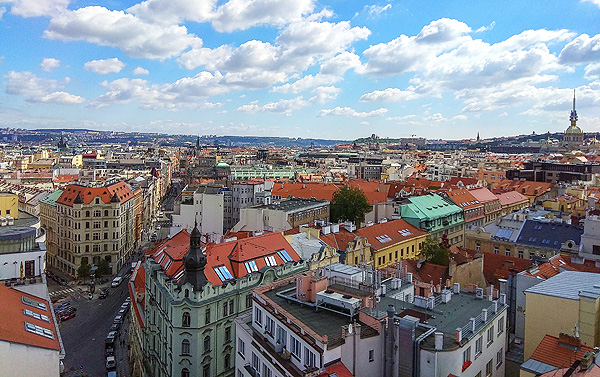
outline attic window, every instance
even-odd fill
[[[277,266],[277,263],[274,256],[266,256],[264,259],[267,265],[273,267],[273,266]]]
[[[231,273],[229,271],[226,266],[218,266],[220,267],[215,267],[214,270],[215,272],[221,280],[222,281],[230,280],[234,278],[233,277]]]
[[[408,236],[412,234],[409,229],[403,229],[399,231],[398,231],[401,235],[406,237],[407,236]]]
[[[48,329],[36,325],[28,322],[25,322],[25,330],[32,333],[51,339],[55,339],[52,331]]]
[[[252,261],[246,262],[244,264],[248,273],[257,272],[258,270],[256,263],[253,259]]]
[[[293,260],[290,256],[286,250],[280,250],[277,252],[278,254],[284,262],[285,263],[290,262],[294,261]]]
[[[47,311],[47,309],[46,304],[32,299],[28,297],[24,296],[22,296],[22,302],[27,305],[34,307],[38,309],[43,309],[41,310]]]
[[[177,281],[183,276],[185,269],[182,269],[182,270],[178,272],[178,273],[173,276],[173,278]]]

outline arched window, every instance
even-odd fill
[[[224,358],[224,367],[225,369],[229,369],[230,367],[230,354],[226,354]]]
[[[190,327],[191,325],[191,317],[189,312],[184,312],[182,315],[182,327]]]
[[[185,297],[188,298],[189,296],[189,289],[185,289]]]
[[[204,339],[203,345],[204,347],[204,352],[209,352],[210,350],[210,336],[206,336]]]
[[[182,342],[181,347],[181,351],[182,355],[190,355],[190,344],[189,340],[185,339]]]
[[[187,368],[183,368],[181,371],[181,377],[190,377],[190,373],[188,369]]]

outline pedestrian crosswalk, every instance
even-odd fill
[[[71,287],[67,287],[57,291],[49,292],[50,297],[61,296],[77,295],[81,295],[81,293],[78,289]]]

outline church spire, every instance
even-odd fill
[[[192,231],[190,235],[190,247],[184,258],[184,275],[182,279],[181,284],[189,283],[193,285],[195,291],[201,291],[208,282],[204,270],[207,263],[206,256],[202,248],[201,237],[201,233],[197,226],[197,221],[195,221],[194,229]]]

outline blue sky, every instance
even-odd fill
[[[141,1],[0,0],[0,127],[35,128],[81,128],[185,134],[252,135],[353,139],[374,133],[384,137],[416,136],[452,139],[498,136],[561,131],[568,127],[573,88],[577,91],[578,124],[587,132],[600,132],[600,0],[562,1],[450,1],[250,0],[153,0]]]

